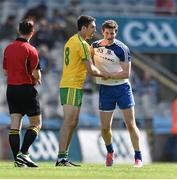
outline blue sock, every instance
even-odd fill
[[[113,153],[114,152],[112,144],[110,144],[106,146],[107,152],[109,153]]]
[[[135,150],[135,157],[134,155],[135,161],[137,159],[142,160],[142,158],[141,151],[139,151]]]

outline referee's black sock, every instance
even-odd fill
[[[25,134],[23,142],[21,149],[21,151],[23,154],[27,154],[28,152],[29,147],[30,147],[35,140],[37,136],[37,133],[35,129],[28,129]]]
[[[20,131],[17,129],[10,129],[9,134],[9,142],[13,155],[15,161],[17,155],[19,151],[20,145]]]

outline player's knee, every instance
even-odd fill
[[[70,126],[72,128],[76,128],[77,126],[77,121],[71,121]]]
[[[131,132],[135,130],[136,129],[136,125],[137,124],[133,123],[129,122],[131,123],[126,123],[126,125],[127,129]]]
[[[64,122],[63,126],[68,129],[73,129],[77,127],[77,121],[72,120],[70,121]]]
[[[74,128],[76,128],[78,124],[78,119],[75,119],[75,118],[70,121],[70,126]]]

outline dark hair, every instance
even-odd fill
[[[118,25],[116,21],[112,20],[106,20],[102,25],[102,29],[104,32],[105,28],[114,29],[115,29],[116,33],[118,30]]]
[[[31,19],[26,19],[22,20],[19,24],[19,33],[24,34],[22,35],[27,35],[31,33],[34,29],[34,21]]]
[[[90,16],[82,15],[83,16],[79,16],[77,20],[77,24],[78,30],[79,32],[82,28],[82,26],[88,27],[88,26],[91,22],[96,21],[96,19]]]

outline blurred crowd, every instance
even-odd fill
[[[80,0],[68,0],[67,5],[63,11],[58,2],[58,6],[49,7],[46,1],[40,1],[40,3],[35,6],[29,7],[24,10],[20,17],[16,14],[8,14],[1,23],[0,30],[0,51],[2,55],[4,48],[9,42],[17,37],[17,25],[19,20],[28,17],[35,19],[37,25],[35,34],[31,42],[39,51],[39,57],[42,70],[43,79],[42,80],[42,86],[38,87],[41,98],[41,104],[43,116],[44,119],[55,119],[62,118],[62,112],[59,100],[59,88],[58,88],[62,70],[63,52],[63,46],[65,42],[70,36],[76,32],[75,26],[73,21],[79,14],[84,12],[84,8],[80,5],[81,1],[88,4],[88,1]],[[135,94],[137,117],[141,125],[143,119],[151,119],[156,110],[156,106],[159,100],[158,97],[158,85],[156,81],[148,72],[144,72],[141,77],[134,68],[131,78],[132,87]],[[98,116],[98,101],[94,101],[98,96],[98,88],[95,84],[93,78],[88,76],[85,86],[85,96],[83,100],[83,108],[81,114],[85,114],[93,116]],[[175,1],[169,0],[157,0],[154,4],[154,13],[166,15],[174,15],[176,11]],[[0,74],[1,91],[0,102],[0,112],[7,112],[6,99],[2,94],[5,94],[5,80],[2,74]],[[121,2],[120,0],[111,0],[111,4]],[[115,118],[121,119],[120,113],[116,113]],[[26,5],[28,1],[22,0],[20,2]],[[94,4],[96,1],[89,0],[89,2]],[[144,4],[148,2],[148,0],[144,0]],[[128,0],[127,3],[134,1],[132,0]],[[123,5],[127,1],[122,1]],[[1,63],[2,61],[2,56],[1,57]],[[50,3],[55,1],[53,0]],[[63,3],[66,3],[64,0]]]

